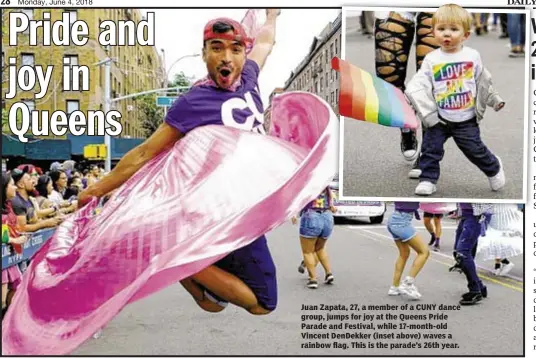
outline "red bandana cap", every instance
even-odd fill
[[[238,22],[234,20],[227,18],[218,18],[208,22],[204,28],[203,41],[214,39],[224,39],[233,41],[237,41],[247,47],[251,42],[251,41],[242,25]],[[234,29],[233,33],[228,32],[226,33],[217,33],[213,32],[213,26],[219,22],[224,23],[230,25]]]

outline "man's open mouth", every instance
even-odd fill
[[[229,76],[231,73],[232,72],[228,69],[221,69],[219,72],[221,76],[225,78]]]

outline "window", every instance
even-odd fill
[[[29,20],[33,20],[33,9],[22,9],[21,12],[25,14],[28,18]]]
[[[320,91],[324,90],[323,89],[323,80],[324,82],[323,77],[321,77],[320,80]]]
[[[335,53],[337,56],[339,47],[338,44],[338,39],[335,39]]]
[[[34,66],[35,64],[35,58],[33,53],[22,53],[21,56],[22,63],[23,67],[25,65]]]
[[[26,65],[31,66],[35,66],[35,61],[34,54],[28,53],[22,53],[21,56],[22,61],[22,66]],[[27,73],[25,73],[24,79],[25,83],[29,83],[29,74]]]
[[[77,22],[77,11],[73,10],[69,10],[71,11],[66,11],[69,15],[69,24],[73,24],[76,20]]]
[[[20,12],[23,13],[28,17],[29,21],[33,20],[33,9],[24,9]],[[25,34],[29,34],[30,25],[23,33]]]
[[[328,76],[326,76],[326,82],[325,80],[326,84],[326,88],[328,88],[329,84],[328,86]]]
[[[23,103],[28,107],[29,111],[35,110],[35,101],[33,100],[27,99],[29,100],[22,100]]]
[[[78,61],[78,55],[66,55],[65,54],[64,59],[69,59],[69,63],[71,67],[79,64]],[[80,73],[79,76],[79,87],[81,90],[82,86],[82,73]],[[71,90],[73,87],[73,79],[71,76],[70,86]],[[104,66],[100,66],[101,68]],[[72,72],[71,70],[71,74],[72,76]]]
[[[333,55],[333,43],[331,43],[330,46],[330,58],[331,58],[335,57]]]
[[[67,100],[66,103],[66,111],[68,115],[77,110],[79,110],[79,100]]]

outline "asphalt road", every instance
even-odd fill
[[[480,52],[484,64],[492,72],[494,85],[506,102],[505,108],[499,112],[495,112],[489,107],[480,126],[483,140],[489,148],[502,159],[507,181],[505,188],[498,192],[490,191],[487,177],[463,155],[452,139],[445,144],[445,155],[441,163],[441,175],[437,185],[437,192],[430,197],[436,198],[459,199],[505,199],[523,201],[523,181],[524,115],[527,110],[526,102],[530,96],[525,96],[525,72],[528,77],[528,69],[523,58],[509,58],[508,40],[498,38],[498,32],[491,32],[485,36],[472,35],[466,44]],[[396,128],[391,128],[351,119],[344,119],[341,136],[344,140],[342,159],[343,170],[342,183],[342,195],[346,197],[377,198],[406,198],[415,197],[414,191],[418,180],[408,178],[408,173],[411,167],[402,157],[400,149],[400,131]],[[352,63],[374,74],[374,41],[357,32],[356,18],[352,17],[347,20],[346,59]],[[408,81],[415,72],[415,49],[413,46],[408,67]]]
[[[296,272],[301,256],[296,226],[287,223],[268,234],[269,244],[278,270],[279,298],[278,308],[271,314],[264,316],[253,316],[234,306],[227,307],[223,312],[212,314],[201,311],[180,285],[176,284],[126,308],[104,329],[100,338],[89,340],[73,354],[78,355],[349,355],[520,355],[523,351],[523,271],[523,256],[514,258],[515,267],[508,277],[495,277],[486,270],[492,267],[492,263],[480,263],[480,275],[488,287],[489,297],[478,305],[454,311],[439,311],[437,307],[423,311],[389,311],[393,315],[443,313],[449,317],[440,321],[428,320],[420,323],[447,323],[446,329],[424,330],[400,329],[383,331],[409,334],[430,332],[452,334],[451,339],[354,339],[303,339],[301,333],[338,332],[375,333],[368,329],[314,330],[302,329],[302,314],[327,315],[324,311],[302,311],[302,304],[314,305],[326,304],[333,305],[344,304],[349,309],[354,305],[401,305],[408,303],[416,309],[416,304],[456,305],[466,288],[464,275],[447,272],[452,262],[452,250],[455,222],[447,219],[444,223],[444,230],[441,253],[433,252],[416,283],[424,298],[418,302],[412,302],[402,297],[387,297],[397,251],[384,225],[372,225],[365,221],[337,225],[328,244],[329,253],[336,280],[333,286],[320,285],[316,291],[305,288],[306,276]],[[381,341],[388,344],[414,341],[418,343],[431,342],[456,344],[458,348],[379,348],[375,345]],[[329,343],[336,341],[340,343],[363,342],[366,347],[370,341],[372,348],[301,348],[305,342]],[[419,231],[427,241],[428,236],[420,222],[416,222]],[[354,311],[333,311],[329,314],[362,314]],[[356,323],[360,321],[332,321],[327,323]],[[399,318],[388,322],[399,324],[403,323]],[[376,324],[389,321],[378,318]],[[323,271],[319,268],[319,277],[323,277]],[[388,311],[375,311],[385,315]]]

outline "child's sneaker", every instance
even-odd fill
[[[438,238],[435,242],[435,244],[433,246],[433,251],[438,252],[440,251],[439,239]]]
[[[424,196],[428,196],[436,192],[436,186],[434,183],[427,181],[421,181],[418,185],[415,190],[415,194],[418,195]]]
[[[399,291],[403,294],[408,296],[409,297],[414,300],[419,300],[422,296],[418,291],[415,285],[414,284],[414,279],[410,278],[411,277],[406,277],[399,287]]]
[[[317,289],[318,287],[318,282],[316,280],[310,279],[309,279],[307,283],[307,287],[311,289]]]
[[[497,156],[496,157],[498,160],[500,165],[500,169],[498,173],[492,177],[488,177],[489,182],[491,190],[493,191],[497,191],[503,188],[506,182],[505,175],[501,159]]]
[[[396,286],[392,286],[389,288],[388,295],[391,296],[399,296],[401,293],[398,287]]]
[[[431,238],[428,244],[430,246],[431,246],[435,243],[436,239],[435,234],[432,233],[431,236]]]
[[[414,163],[411,170],[409,171],[408,176],[411,179],[419,179],[420,176],[422,172],[420,168],[420,156],[419,156]]]

